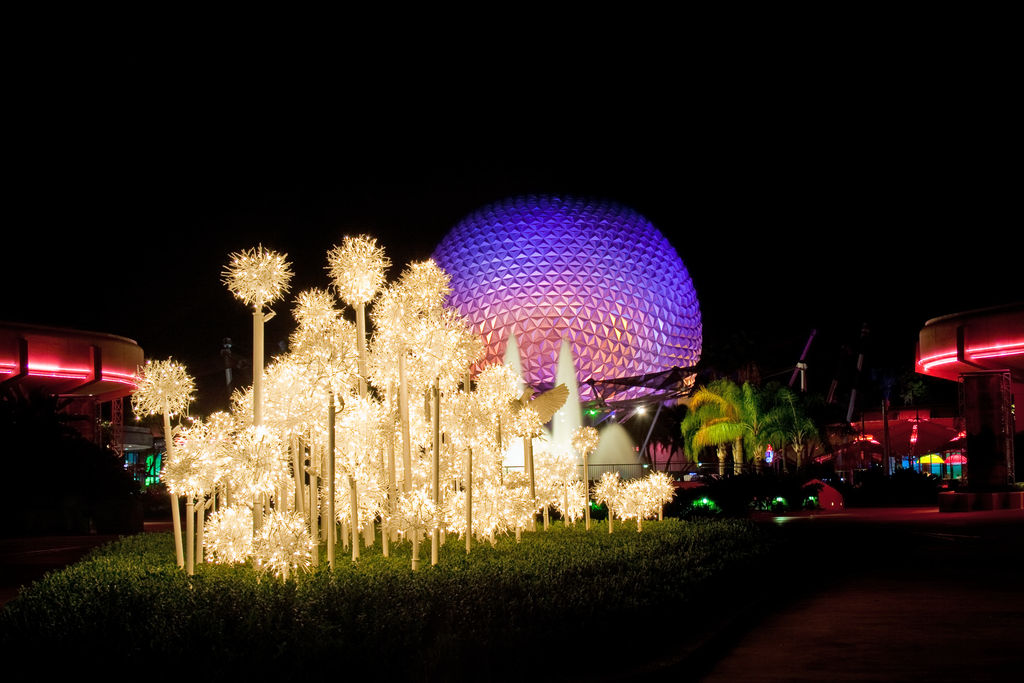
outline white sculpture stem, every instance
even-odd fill
[[[585,528],[588,532],[591,527],[590,504],[590,493],[588,451],[584,451],[583,458],[583,464],[584,472],[583,481],[585,489],[585,508],[584,512],[585,518]]]
[[[439,378],[436,378],[432,389],[433,407],[432,421],[433,425],[432,483],[433,489],[434,513],[435,517],[431,537],[431,564],[436,565],[438,561],[440,538],[440,531],[437,516],[440,506],[440,488],[439,479],[440,457],[440,401]]]
[[[464,484],[466,493],[465,496],[466,518],[466,553],[469,554],[471,550],[472,526],[472,497],[473,475],[472,469],[473,457],[472,449],[471,447],[466,450],[466,463],[465,467],[466,471]]]
[[[409,409],[409,392],[406,365],[406,353],[403,347],[399,352],[398,364],[399,372],[399,412],[402,443],[402,457],[403,471],[402,488],[403,492],[408,492],[411,488],[412,483],[411,476],[411,455]]]
[[[336,488],[335,481],[335,400],[333,388],[329,390],[328,423],[327,471],[326,475],[328,482],[329,493],[327,504],[327,518],[325,522],[325,526],[327,533],[327,557],[329,565],[332,571],[335,567],[335,530],[336,526],[335,499]]]
[[[258,426],[263,425],[263,380],[264,358],[264,323],[267,318],[260,307],[253,310],[253,425]]]
[[[356,481],[353,475],[349,473],[348,477],[350,505],[352,558],[353,562],[357,562],[359,558],[358,497]]]
[[[318,493],[319,479],[315,471],[311,471],[310,476],[309,499],[309,518],[311,539],[314,541],[313,558],[313,566],[319,566],[320,535],[319,522],[319,497]],[[313,450],[311,447],[311,470],[313,470],[313,462],[315,458]],[[315,446],[319,450],[319,443]]]
[[[188,575],[194,575],[195,553],[195,508],[193,495],[191,493],[186,496],[186,539],[187,543],[186,550],[186,570]]]
[[[528,435],[524,437],[524,456],[529,478],[529,487],[532,509],[530,517],[530,530],[535,532],[536,528],[536,509],[535,511],[536,498],[534,464],[532,440],[532,436]]]
[[[569,518],[569,498],[568,496],[569,482],[564,480],[563,485],[563,500],[564,508],[563,506],[564,516],[563,523],[568,522]]]
[[[172,522],[172,526],[175,538],[176,561],[179,568],[184,568],[185,564],[181,531],[181,525],[178,496],[170,492]],[[173,439],[169,413],[169,408],[165,400],[165,408],[163,414],[165,441],[165,447],[169,460],[173,460],[174,454]]]
[[[358,355],[357,366],[359,396],[365,398],[367,394],[367,356],[365,303],[360,303],[355,305],[356,321],[356,338]]]
[[[390,538],[391,524],[385,521],[392,515],[394,510],[395,494],[396,468],[393,429],[388,429],[386,437],[387,467],[385,474],[386,481],[387,501],[385,514],[382,519],[382,553],[384,557],[390,557]],[[392,392],[388,391],[388,406],[390,409]]]
[[[196,564],[204,564],[204,544],[205,522],[205,512],[208,505],[204,495],[200,495],[200,504],[197,511],[196,530]],[[212,504],[212,500],[209,502]]]
[[[263,424],[263,389],[264,347],[264,323],[266,319],[261,306],[253,309],[253,426],[259,426]],[[253,500],[253,516],[254,528],[257,530],[263,527],[264,493],[258,493]]]
[[[303,467],[303,460],[300,442],[297,436],[291,437],[291,446],[293,458],[293,465],[295,493],[295,508],[297,512],[305,517],[304,484],[305,477]]]

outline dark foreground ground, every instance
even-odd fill
[[[629,680],[677,680],[719,682],[784,681],[1024,681],[1024,609],[1024,510],[941,514],[930,508],[856,509],[842,514],[767,518],[760,521],[778,528],[786,542],[801,548],[790,566],[780,566],[777,576],[752,577],[749,585],[737,586],[735,599],[702,634]],[[762,592],[765,585],[776,586],[776,591]]]
[[[1024,679],[1024,592],[1021,579],[1024,568],[1024,510],[941,514],[930,508],[861,509],[838,514],[759,518],[788,547],[787,559],[765,575],[750,575],[722,596],[720,609],[679,621],[683,634],[678,643],[651,654],[652,662],[625,676],[603,677],[584,663],[580,680],[594,681],[1012,681]],[[0,539],[0,603],[12,599],[21,585],[73,561],[114,537],[91,536],[36,539]],[[610,625],[618,643],[636,637],[643,648],[642,630],[623,625]],[[153,524],[147,530],[164,530],[167,525]]]

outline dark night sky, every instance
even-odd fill
[[[767,98],[726,94],[679,101],[650,99],[600,103],[598,116],[581,101],[570,108],[499,117],[481,115],[403,117],[402,109],[339,120],[276,108],[253,117],[242,105],[220,110],[199,101],[146,95],[121,108],[94,94],[76,100],[74,117],[50,100],[21,106],[18,125],[6,130],[8,215],[5,221],[2,319],[110,332],[135,339],[151,358],[176,357],[197,368],[215,368],[222,336],[248,348],[250,318],[219,281],[228,252],[260,244],[289,254],[297,275],[291,290],[327,285],[324,254],[346,234],[373,234],[385,246],[397,272],[409,260],[426,258],[447,230],[464,215],[490,201],[521,193],[564,192],[615,199],[649,218],[674,244],[694,280],[704,317],[705,349],[745,335],[768,369],[794,363],[812,328],[818,328],[816,377],[827,384],[845,348],[855,348],[862,322],[871,326],[871,356],[880,365],[911,365],[919,327],[930,317],[1022,299],[1020,248],[1008,244],[1020,230],[1019,210],[1011,201],[1017,190],[1003,164],[1019,143],[1009,136],[1011,113],[985,97],[952,107],[924,90],[902,91],[893,82],[883,89],[822,87],[808,94],[795,87]],[[289,306],[277,305],[279,317],[268,325],[268,342],[286,337],[291,328]]]

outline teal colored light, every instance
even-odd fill
[[[147,455],[146,460],[146,471],[144,479],[144,486],[148,486],[159,483],[162,459],[161,453]]]

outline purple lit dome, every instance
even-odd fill
[[[585,382],[636,376],[695,364],[700,358],[702,343],[701,315],[692,280],[673,246],[648,220],[633,210],[613,202],[558,196],[521,196],[490,204],[467,216],[452,229],[435,250],[432,258],[452,277],[450,304],[464,315],[485,344],[486,358],[480,365],[502,361],[510,335],[514,333],[519,345],[525,382],[541,391],[554,385],[561,342],[566,338],[572,345],[581,400],[594,398]],[[632,398],[650,391],[641,388],[629,392]]]

